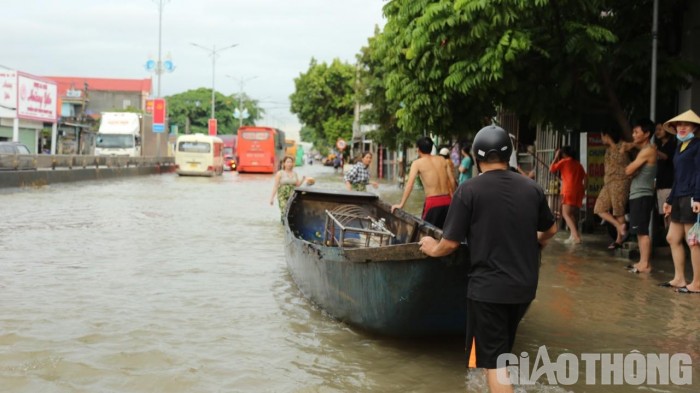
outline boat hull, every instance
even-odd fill
[[[286,260],[291,274],[302,294],[338,320],[373,333],[394,336],[422,336],[464,334],[466,320],[466,297],[468,264],[467,249],[463,248],[453,255],[442,258],[425,257],[419,250],[416,234],[441,235],[439,229],[404,213],[392,220],[387,205],[375,198],[342,193],[331,195],[321,193],[310,195],[298,190],[290,200],[286,221]],[[335,204],[356,203],[377,215],[385,217],[397,236],[393,245],[355,248],[326,246],[318,235],[324,218],[320,213]]]

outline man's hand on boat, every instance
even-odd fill
[[[395,204],[397,205],[392,205],[391,208],[391,213],[394,214],[395,210],[398,209],[402,209],[403,207],[403,205],[399,204]]]
[[[420,247],[420,251],[428,256],[435,257],[440,257],[448,255],[455,251],[459,246],[459,242],[454,241],[443,238],[438,242],[436,239],[430,236],[422,237],[418,243]]]

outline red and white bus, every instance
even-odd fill
[[[281,130],[269,127],[245,126],[238,129],[237,158],[237,170],[241,173],[275,173],[279,168],[279,164],[284,155],[285,147],[285,133]]]

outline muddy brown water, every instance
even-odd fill
[[[371,336],[335,321],[301,297],[287,271],[284,259],[283,231],[276,206],[269,206],[272,176],[227,173],[217,178],[180,177],[170,174],[3,190],[0,194],[0,392],[485,392],[483,374],[464,370],[463,338],[397,340]],[[542,345],[554,360],[559,354],[608,353],[687,353],[692,359],[693,385],[620,385],[586,384],[583,365],[576,384],[549,386],[545,378],[517,389],[528,392],[696,392],[700,382],[698,344],[700,296],[680,295],[654,285],[671,276],[671,264],[664,260],[652,275],[631,275],[622,268],[628,261],[605,252],[604,238],[584,234],[584,246],[566,246],[560,233],[544,255],[538,296],[519,329],[515,353],[527,352],[533,360]],[[341,188],[340,176],[330,168],[316,165],[296,169],[317,179],[316,187]],[[381,184],[377,192],[383,199],[396,204],[402,192],[394,184]],[[423,195],[416,189],[406,209],[419,214]]]

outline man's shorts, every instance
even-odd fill
[[[672,204],[671,218],[671,222],[677,223],[688,224],[692,224],[696,223],[697,218],[696,214],[692,212],[691,201],[691,196],[685,196],[683,197],[677,197],[673,199]]]
[[[443,227],[449,208],[451,201],[451,195],[438,195],[436,196],[432,196],[426,197],[423,210],[422,219],[441,229]]]
[[[630,232],[639,235],[649,235],[649,225],[651,217],[651,214],[654,208],[653,196],[644,196],[629,200],[630,212],[630,218],[629,222],[630,226]]]
[[[499,355],[511,353],[513,346],[518,325],[528,309],[530,302],[518,304],[507,304],[489,303],[468,299],[467,318],[466,349],[467,363],[473,346],[476,353],[476,368],[496,369]]]

